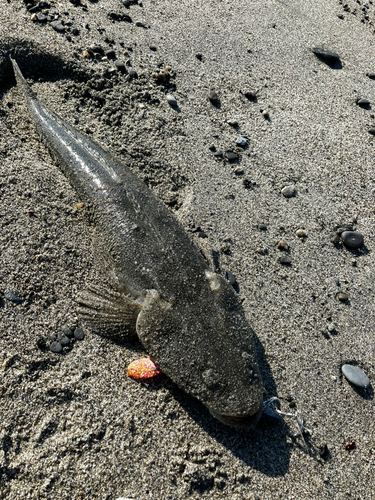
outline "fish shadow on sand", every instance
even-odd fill
[[[168,380],[166,384],[172,395],[195,422],[216,441],[226,448],[233,455],[250,467],[272,477],[284,476],[288,470],[291,451],[291,447],[298,446],[297,442],[293,444],[287,441],[287,428],[283,420],[263,415],[254,430],[234,429],[223,424],[216,420],[203,405],[194,398],[179,390],[177,386]],[[264,350],[256,336],[255,341],[259,364],[265,390],[266,397],[277,396],[276,385],[265,357]]]
[[[11,56],[22,66],[22,70],[25,78],[31,77],[35,80],[40,77],[46,78],[52,81],[70,78],[77,81],[85,81],[91,76],[88,72],[83,70],[76,61],[65,61],[61,56],[51,54],[32,42],[24,40],[23,41],[11,38],[0,38],[0,85],[3,86],[14,83],[14,73],[9,57]]]

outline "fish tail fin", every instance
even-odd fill
[[[13,59],[10,55],[9,57],[12,64],[17,83],[25,94],[31,99],[36,99],[36,94],[34,93],[21,72],[21,71],[15,59]]]
[[[141,306],[132,298],[123,293],[116,291],[109,287],[100,285],[91,285],[88,289],[82,292],[77,296],[76,301],[78,304],[77,312],[81,320],[94,332],[102,336],[125,342],[136,336],[136,322]]]

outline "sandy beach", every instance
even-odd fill
[[[375,193],[374,157],[375,125],[375,2],[324,0],[214,0],[70,0],[42,1],[2,0],[0,12],[0,500],[126,500],[223,499],[239,500],[374,499],[375,445],[375,311],[374,307]],[[198,400],[187,394],[164,375],[140,384],[127,376],[127,366],[133,361],[146,355],[140,343],[120,344],[94,334],[77,318],[75,298],[79,292],[103,279],[91,241],[95,230],[80,199],[49,154],[33,126],[10,64],[12,53],[38,98],[72,125],[121,158],[173,212],[194,241],[214,253],[217,273],[232,273],[248,319],[255,333],[257,354],[264,385],[264,399],[279,397],[281,412],[301,416],[308,431],[301,435],[295,418],[263,415],[255,430],[235,430],[218,422]],[[371,381],[368,389],[358,389],[341,375],[343,363],[359,367]],[[84,340],[73,339],[60,355],[49,350],[51,343],[60,339],[64,328],[83,328]],[[345,247],[341,230],[357,231],[365,241],[358,250]],[[332,50],[338,57],[318,57],[313,48]],[[167,95],[177,100],[171,107]]]

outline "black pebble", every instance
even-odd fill
[[[233,286],[236,284],[236,279],[234,275],[229,271],[226,271],[225,273],[225,277],[228,282]]]
[[[72,29],[72,33],[74,36],[78,36],[80,32],[79,33],[79,29],[75,27],[75,28]]]
[[[255,92],[250,91],[246,91],[245,90],[244,95],[249,101],[255,102],[257,101],[257,97]]]
[[[367,99],[361,98],[362,99],[357,100],[357,104],[358,106],[366,108],[367,107],[371,104],[370,103]]]
[[[338,54],[330,50],[318,47],[313,47],[312,51],[317,57],[321,59],[325,62],[329,64],[341,62]]]
[[[225,154],[228,161],[232,162],[238,160],[239,157],[237,153],[234,152],[229,150],[228,152],[227,150]]]
[[[342,69],[342,64],[338,55],[334,52],[326,49],[316,47],[312,49],[312,51],[320,61],[324,63],[332,69]]]
[[[375,127],[371,127],[368,131],[371,135],[375,135]]]
[[[374,80],[375,80],[375,73],[366,73],[366,76],[371,79]]]
[[[222,158],[223,156],[223,152],[221,151],[216,151],[214,154],[215,157],[218,158]]]
[[[61,353],[63,350],[63,348],[60,342],[54,341],[56,342],[52,342],[50,346],[50,350],[55,353]]]
[[[62,330],[63,334],[67,337],[69,338],[73,338],[74,334],[73,332],[68,326],[64,325],[61,330]]]
[[[65,28],[60,21],[54,21],[50,23],[50,24],[54,30],[60,33],[64,33],[65,32]]]
[[[210,151],[215,152],[216,150],[216,149],[215,145],[210,145],[209,148]]]
[[[153,45],[150,45],[149,47],[151,51],[155,51],[153,52],[157,51],[157,47]]]
[[[107,56],[109,58],[115,58],[115,51],[113,49],[109,49],[109,50],[105,52],[105,56]]]
[[[353,249],[357,249],[362,247],[364,243],[364,239],[362,234],[356,231],[344,231],[341,235],[344,245],[348,248]]]
[[[257,224],[257,228],[260,230],[265,231],[267,230],[267,226],[265,224],[261,223],[259,224]]]
[[[74,337],[78,340],[83,340],[85,336],[83,330],[79,327],[75,329],[74,333]]]
[[[66,336],[65,336],[61,338],[59,342],[60,343],[62,347],[66,347],[71,345],[70,339]]]
[[[134,69],[130,69],[128,72],[128,75],[132,78],[138,78],[138,74],[137,73]]]
[[[90,45],[90,50],[95,53],[104,54],[104,49],[99,45],[92,45],[91,47]]]
[[[126,70],[125,64],[121,61],[120,60],[116,60],[114,63],[117,69],[122,72],[125,72]]]
[[[279,258],[279,262],[284,265],[290,265],[291,263],[291,258],[288,256],[282,256]]]
[[[212,104],[217,104],[219,100],[219,98],[216,92],[212,91],[210,91],[208,95],[208,98]]]
[[[7,290],[4,295],[4,298],[7,300],[16,304],[20,304],[24,302],[25,299],[16,291],[14,290]]]
[[[196,58],[200,61],[202,61],[203,57],[201,53],[197,53],[196,56]]]

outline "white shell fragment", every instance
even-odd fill
[[[348,364],[344,364],[341,369],[343,374],[349,382],[356,386],[360,388],[365,389],[370,385],[370,381],[366,374],[359,368]]]

